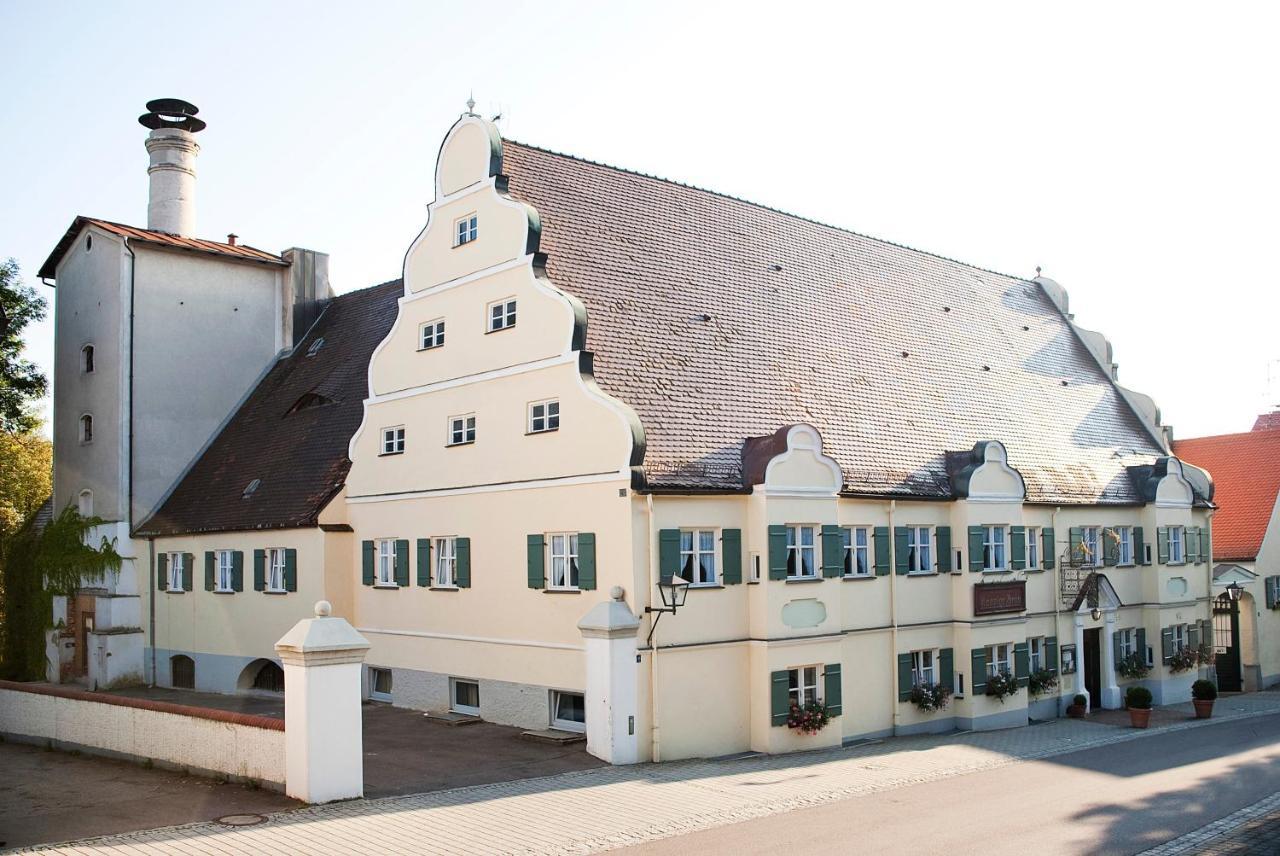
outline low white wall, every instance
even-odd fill
[[[165,766],[184,768],[194,773],[219,774],[280,788],[285,783],[285,735],[282,722],[264,717],[158,703],[139,699],[105,696],[109,701],[86,698],[88,693],[44,686],[25,687],[9,682],[0,682],[0,733],[20,739],[50,740],[57,746],[141,760],[148,759]]]

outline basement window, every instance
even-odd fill
[[[451,700],[451,710],[457,713],[474,716],[480,716],[480,692],[478,682],[464,679],[455,678],[451,680],[452,685]]]
[[[585,732],[585,706],[583,694],[558,691],[551,691],[552,727],[561,730],[577,732]]]
[[[370,698],[377,701],[392,702],[392,673],[390,669],[369,667]]]

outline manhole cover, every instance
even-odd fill
[[[214,822],[229,826],[237,827],[257,825],[266,821],[267,817],[257,814],[233,814],[216,818]]]

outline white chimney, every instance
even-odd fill
[[[139,117],[139,123],[152,130],[145,143],[149,156],[149,192],[147,228],[186,237],[193,237],[195,230],[195,160],[200,148],[193,135],[206,127],[206,123],[196,117],[198,110],[193,104],[177,99],[158,99],[147,103],[147,113]]]

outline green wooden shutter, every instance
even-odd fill
[[[232,551],[232,589],[236,592],[243,592],[243,575],[244,556],[243,551]]]
[[[1190,650],[1198,650],[1200,646],[1200,625],[1197,623],[1188,624],[1187,633],[1187,645]]]
[[[1184,562],[1189,565],[1194,565],[1199,563],[1199,533],[1197,528],[1193,527],[1185,527],[1183,535],[1184,537]]]
[[[769,525],[768,530],[769,576],[770,580],[785,580],[787,576],[787,561],[788,557],[787,542],[787,534],[785,525]]]
[[[1056,546],[1054,528],[1045,526],[1042,530],[1042,539],[1043,567],[1047,570],[1051,570],[1055,568],[1056,560]]]
[[[455,584],[460,588],[471,588],[471,564],[470,537],[457,537],[455,541]]]
[[[1014,659],[1013,666],[1018,685],[1025,688],[1028,684],[1030,671],[1029,666],[1029,643],[1025,641],[1020,643],[1015,643],[1014,648]]]
[[[1211,527],[1207,526],[1200,530],[1200,551],[1202,560],[1208,563],[1212,563],[1213,559],[1211,549],[1211,536],[1210,538]]]
[[[1147,663],[1147,656],[1146,635],[1144,627],[1138,627],[1135,632],[1136,640],[1135,644],[1136,650],[1140,656],[1143,663]]]
[[[216,556],[213,551],[206,551],[204,555],[204,587],[206,591],[215,591],[215,568]]]
[[[297,592],[297,551],[293,548],[285,548],[285,555],[284,582],[286,592]]]
[[[1103,562],[1104,566],[1117,566],[1119,559],[1119,546],[1118,535],[1114,536],[1108,533],[1117,533],[1119,527],[1104,527],[1101,533],[1102,542]]]
[[[405,539],[396,539],[395,544],[395,579],[398,586],[407,587],[410,581],[409,572],[409,541]]]
[[[376,569],[375,564],[376,560],[375,545],[372,540],[364,540],[362,543],[362,584],[366,586],[371,586],[375,584],[376,578]]]
[[[544,589],[546,584],[545,571],[545,537],[541,534],[528,534],[527,539],[527,584],[530,589]]]
[[[1166,665],[1171,662],[1173,654],[1173,631],[1172,627],[1166,627],[1161,629],[1161,649],[1162,663]]]
[[[984,554],[985,532],[983,526],[968,526],[968,554],[969,568],[971,572],[981,572],[984,568]]]
[[[1144,535],[1143,529],[1140,525],[1133,527],[1134,561],[1136,565],[1145,565],[1149,564],[1146,557]]]
[[[1044,654],[1045,668],[1053,674],[1057,674],[1059,670],[1058,657],[1058,648],[1056,636],[1045,637],[1044,646]]]
[[[937,569],[939,573],[949,573],[953,571],[952,558],[951,528],[947,526],[937,526],[936,530],[937,556]]]
[[[948,689],[954,689],[954,653],[952,648],[945,648],[940,650],[939,655],[939,681],[942,686]]]
[[[1121,639],[1121,631],[1112,631],[1113,663],[1114,667],[1119,667],[1122,659],[1120,643]]]
[[[1157,527],[1157,559],[1159,564],[1168,564],[1169,560],[1169,527]]]
[[[898,694],[900,703],[909,700],[913,688],[912,667],[912,653],[902,653],[897,656],[898,670]]]
[[[1214,642],[1213,627],[1212,619],[1200,619],[1201,631],[1201,645],[1207,648],[1210,655],[1214,654],[1213,653]]]
[[[1010,567],[1014,570],[1026,570],[1026,531],[1024,526],[1011,526],[1010,531]]]
[[[1266,608],[1275,610],[1280,602],[1280,576],[1271,576],[1266,578],[1265,585]]]
[[[194,555],[190,553],[183,553],[182,583],[183,590],[188,592],[193,591],[194,561]]]
[[[907,527],[894,527],[894,546],[895,572],[899,575],[908,574],[910,569],[909,556],[909,543]]]
[[[659,559],[660,581],[668,584],[672,578],[680,572],[680,529],[662,529],[659,533]]]
[[[1083,532],[1083,527],[1071,527],[1069,530],[1069,548],[1068,557],[1071,562],[1075,563],[1079,563],[1083,562],[1092,563],[1093,559],[1084,555]]]
[[[431,583],[431,540],[427,538],[417,538],[416,543],[416,575],[417,585],[421,587],[429,587]]]
[[[721,535],[721,549],[723,569],[721,578],[724,585],[736,585],[742,583],[742,562],[741,529],[723,529]]]
[[[821,564],[821,573],[824,578],[837,578],[843,576],[843,568],[844,548],[841,528],[834,525],[822,525],[821,530],[821,547],[822,551]]]
[[[166,591],[168,586],[168,555],[165,553],[158,553],[156,560],[156,569],[157,589],[161,591]]]
[[[266,554],[265,549],[255,549],[253,554],[254,568],[254,590],[260,592],[265,590],[266,586],[266,572],[265,568]]]
[[[987,678],[986,671],[986,647],[971,649],[971,665],[972,669],[971,684],[973,694],[977,695],[985,693],[986,682]]]
[[[824,697],[823,701],[831,716],[839,716],[842,712],[841,664],[825,664],[824,669]]]
[[[875,527],[873,532],[874,550],[874,567],[876,576],[884,576],[890,573],[890,540],[888,527]]]
[[[771,720],[772,726],[785,726],[790,712],[789,679],[789,672],[785,670],[771,672]]]
[[[582,532],[578,534],[578,566],[579,572],[578,587],[582,590],[595,590],[597,585],[596,560],[596,539],[594,533]]]

